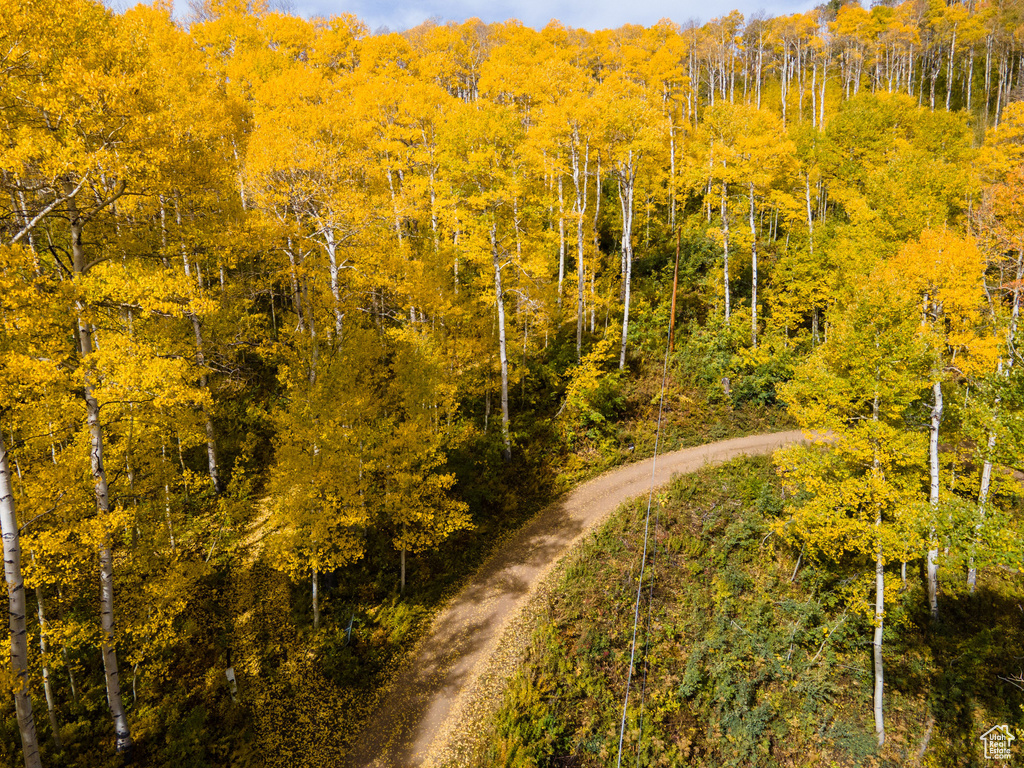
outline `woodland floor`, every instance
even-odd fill
[[[655,467],[649,459],[615,469],[585,483],[544,510],[486,562],[477,574],[440,614],[389,691],[379,712],[371,718],[348,759],[352,768],[377,768],[439,765],[472,747],[471,741],[495,703],[514,659],[526,639],[524,613],[554,565],[623,502],[649,491],[649,487],[666,484],[674,474],[693,471],[743,455],[761,455],[802,438],[799,430],[748,436],[677,451],[659,456]]]

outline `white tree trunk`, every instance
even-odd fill
[[[813,228],[813,220],[812,211],[810,190],[809,173],[805,171],[805,196],[808,228],[809,232],[809,253],[813,257]]]
[[[46,632],[47,623],[45,617],[42,587],[37,584],[35,588],[40,634],[39,642],[42,661],[42,672],[44,691],[53,740],[58,751],[63,748],[59,725],[57,718],[55,699],[52,690],[48,660],[48,640]]]
[[[761,107],[761,93],[763,52],[764,48],[763,43],[763,35],[759,30],[758,45],[756,75],[756,105],[759,111]]]
[[[884,596],[884,564],[882,548],[879,540],[876,551],[875,574],[875,604],[873,644],[874,678],[873,709],[875,730],[879,746],[883,745],[885,741],[884,710],[884,677],[883,652]],[[876,527],[880,540],[881,515],[876,516]]]
[[[577,218],[577,273],[578,281],[577,304],[577,332],[576,344],[577,360],[581,359],[582,349],[582,339],[585,315],[584,310],[585,266],[584,256],[585,246],[583,235],[586,208],[587,204],[587,186],[586,181],[589,158],[589,140],[584,140],[582,148],[583,154],[581,159],[578,143],[574,144],[571,156],[573,177],[576,194],[575,211]]]
[[[818,128],[819,132],[824,132],[825,126],[825,96],[827,79],[828,59],[826,58],[822,64],[822,77],[820,89]]]
[[[121,698],[118,667],[115,649],[112,541],[108,531],[99,550],[100,573],[101,649],[107,693],[107,700],[114,726],[116,750],[120,752],[130,749],[132,743],[129,726]],[[100,406],[94,394],[93,374],[87,364],[83,389],[90,440],[90,459],[97,509],[101,520],[108,518],[110,511],[108,487],[104,463],[104,444],[100,416]],[[73,197],[68,204],[68,217],[70,222],[73,270],[79,279],[85,274],[87,267],[82,241],[82,223]],[[78,320],[79,352],[84,363],[93,351],[91,326],[80,315]]]
[[[945,106],[946,111],[949,111],[950,107],[953,82],[953,71],[956,42],[957,25],[955,24],[952,31],[947,73],[947,90]]]
[[[976,588],[977,572],[974,562],[974,550],[985,516],[985,509],[990,488],[993,463],[992,456],[996,442],[996,434],[994,430],[989,433],[986,456],[982,472],[979,492],[978,513],[978,520],[975,526],[975,543],[972,543],[968,566],[967,582],[970,594],[974,593]],[[1008,349],[1012,351],[1018,326],[1020,306],[1020,289],[1021,281],[1024,276],[1024,248],[1018,256],[1014,286],[1012,312],[1006,338]],[[1009,371],[1005,371],[1001,361],[997,371],[1000,376],[1007,375]],[[1008,356],[1007,369],[1012,367],[1014,357],[1012,353]],[[997,394],[994,405],[997,413],[1000,405],[1000,398]]]
[[[996,442],[996,435],[993,430],[988,436],[986,457],[981,477],[978,504],[978,520],[975,526],[975,540],[976,542],[985,519],[985,509],[990,488],[992,471],[992,455]],[[975,593],[977,578],[977,571],[974,561],[974,552],[975,544],[972,543],[968,566],[967,581],[970,594]],[[997,397],[996,404],[997,409],[999,401]]]
[[[676,152],[676,132],[673,113],[669,109],[669,134],[670,164],[669,172],[670,198],[669,224],[671,229],[675,227],[676,219],[676,203],[677,195],[676,186],[677,182],[676,175],[676,162],[675,158]]]
[[[969,65],[966,84],[966,108],[969,114],[972,109],[972,93],[974,62],[974,49],[972,44],[969,50],[968,59]]]
[[[398,240],[399,250],[403,245],[403,235],[401,223],[401,215],[399,207],[398,198],[394,182],[394,174],[390,166],[390,159],[385,155],[385,159],[387,163],[387,175],[393,210],[394,222],[394,230]]]
[[[933,518],[937,513],[939,498],[939,467],[938,444],[939,430],[943,414],[943,401],[940,381],[937,377],[933,384],[933,404],[931,412],[929,435],[930,500]],[[927,561],[927,587],[930,613],[933,618],[938,618],[938,588],[937,563],[938,547],[934,520],[929,531],[930,540]]]
[[[757,239],[755,215],[754,183],[750,181],[749,188],[749,223],[751,235],[752,292],[751,305],[752,315],[751,330],[752,348],[757,349],[758,318],[757,313],[758,283]]]
[[[170,483],[169,478],[172,472],[166,456],[166,448],[162,441],[161,451],[165,475],[164,486],[164,496],[165,516],[171,548],[171,552],[176,555],[176,543],[173,528],[171,513],[171,498],[169,486]]]
[[[319,628],[320,620],[319,591],[318,570],[314,567],[312,570],[312,577],[311,592],[313,616],[313,627],[315,631]],[[403,570],[403,578],[404,576],[404,568]],[[403,587],[404,585],[404,577],[403,579]]]
[[[2,433],[0,433],[0,530],[2,534],[5,577],[8,592],[11,665],[14,679],[13,690],[17,720],[26,768],[40,768],[41,764],[36,729],[28,685],[28,656],[26,618],[26,601],[21,569],[20,539],[6,448]]]
[[[812,70],[811,93],[811,98],[812,128],[817,128],[817,73],[818,65],[817,60],[814,60]]]
[[[561,173],[559,171],[558,185],[559,219],[558,217],[559,229],[559,258],[557,303],[561,307],[562,297],[562,290],[565,268],[566,238],[565,237],[565,212],[564,203],[563,180]]]
[[[625,267],[623,282],[623,323],[621,341],[619,366],[620,370],[624,369],[625,365],[629,320],[631,284],[632,254],[631,235],[632,235],[635,170],[634,159],[632,149],[624,166],[620,165],[617,176],[619,197],[622,215],[622,251]]]
[[[339,285],[339,269],[337,261],[337,246],[333,229],[329,226],[324,229],[325,244],[329,259],[330,284],[333,300],[333,312],[335,319],[335,333],[337,338],[341,339],[343,315],[341,308]]]
[[[731,312],[730,297],[729,270],[729,231],[727,205],[727,200],[728,188],[727,184],[723,180],[721,199],[721,210],[723,241],[723,273],[724,295],[724,307],[725,325],[729,324]]]
[[[511,445],[509,429],[508,378],[504,302],[502,285],[501,266],[496,239],[496,225],[492,224],[490,234],[494,274],[494,281],[499,337],[499,353],[501,372],[501,392],[502,434],[504,445],[504,457],[506,461],[511,459]]]
[[[883,652],[884,602],[884,562],[881,535],[882,517],[881,506],[877,507],[875,523],[876,533],[875,584],[875,602],[873,644],[873,672],[874,676],[873,709],[875,730],[879,746],[883,746],[885,739],[884,714],[884,667]],[[879,416],[879,397],[876,389],[873,406],[873,420],[877,423]],[[878,473],[879,469],[878,447],[874,447],[873,470]]]

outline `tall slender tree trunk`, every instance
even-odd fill
[[[293,307],[297,317],[297,330],[302,334],[305,330],[305,323],[303,311],[302,298],[298,277],[298,266],[291,238],[289,237],[287,241],[287,246],[286,250],[289,260],[289,277]]]
[[[996,86],[997,96],[995,108],[994,126],[998,128],[1002,109],[1003,85],[1005,77],[1006,62],[1005,53],[1000,57],[999,68],[999,74]]]
[[[723,241],[723,273],[724,295],[724,312],[725,324],[728,325],[730,321],[731,311],[730,294],[729,271],[729,230],[727,204],[728,187],[727,183],[723,181],[722,185],[721,204],[721,210]]]
[[[956,42],[957,25],[955,23],[952,32],[949,56],[948,60],[947,79],[947,91],[945,105],[946,112],[950,110],[951,96],[953,86],[954,74],[953,70]]]
[[[885,606],[884,599],[884,560],[881,533],[882,519],[881,507],[879,503],[876,507],[875,529],[876,533],[875,583],[875,602],[873,644],[873,666],[874,680],[873,703],[874,725],[879,747],[885,743],[884,711],[884,680],[883,633]],[[876,389],[873,405],[873,420],[877,423],[879,416],[879,397]],[[879,469],[878,445],[874,446],[873,471],[877,473]]]
[[[454,255],[453,258],[453,288],[456,295],[459,293],[459,237],[460,231],[459,227],[458,208],[454,205],[453,216],[453,221],[455,229],[453,236]]]
[[[782,60],[781,67],[779,71],[779,77],[780,95],[783,126],[786,127],[786,117],[787,113],[786,104],[786,90],[787,86],[786,77],[786,72],[788,65],[788,51],[785,41],[782,44]]]
[[[28,683],[28,658],[25,591],[21,571],[20,539],[6,447],[2,432],[0,432],[0,531],[2,535],[5,578],[8,593],[11,666],[14,678],[13,690],[18,727],[21,739],[25,768],[42,768],[35,723]]]
[[[938,444],[939,429],[943,415],[943,401],[940,381],[936,372],[936,378],[932,385],[933,393],[933,404],[931,412],[929,435],[930,499],[933,518],[937,513],[939,498],[939,467]],[[937,563],[938,547],[934,519],[929,532],[930,541],[927,559],[927,587],[930,613],[933,619],[938,618],[938,588]]]
[[[808,230],[809,255],[813,258],[814,252],[814,225],[810,193],[810,189],[809,172],[805,171],[805,189],[806,211]],[[812,324],[812,341],[815,346],[819,342],[819,309],[816,302],[811,306]]]
[[[975,525],[975,532],[968,564],[967,582],[970,594],[975,593],[977,578],[977,571],[974,560],[974,552],[986,514],[986,506],[990,488],[993,465],[993,453],[996,442],[996,433],[993,429],[989,434],[980,483],[978,506],[978,519]],[[1020,309],[1020,290],[1021,282],[1024,277],[1024,248],[1019,252],[1016,268],[1016,279],[1014,284],[1012,312],[1006,340],[1008,349],[1013,350],[1019,319]],[[1008,373],[999,362],[998,373],[1001,377]],[[1000,398],[997,394],[993,408],[998,412],[1000,405]],[[1012,353],[1008,356],[1007,369],[1012,366],[1014,357]]]
[[[559,171],[558,184],[559,218],[558,217],[559,231],[559,258],[557,303],[561,307],[562,297],[562,287],[564,278],[565,266],[566,245],[565,228],[565,213],[564,202],[563,179]]]
[[[941,71],[941,62],[934,51],[929,53],[931,61],[930,82],[930,110],[934,112],[935,106],[935,93],[938,73]]]
[[[130,749],[132,743],[129,726],[122,702],[115,645],[112,541],[108,530],[102,540],[99,552],[100,572],[101,649],[108,703],[114,727],[116,748],[119,753]],[[108,487],[104,463],[104,443],[100,415],[100,406],[94,394],[93,372],[87,360],[93,351],[91,324],[82,316],[85,306],[79,306],[78,328],[79,351],[85,367],[85,377],[83,389],[90,440],[90,460],[97,510],[102,521],[109,517],[110,511]],[[82,242],[82,222],[73,196],[68,202],[68,214],[70,225],[73,270],[77,279],[81,279],[88,267]]]
[[[978,519],[975,525],[974,540],[971,544],[968,564],[967,581],[969,591],[972,595],[976,591],[977,571],[975,564],[975,550],[978,538],[985,519],[987,501],[990,489],[993,462],[992,457],[996,442],[996,433],[992,430],[988,436],[986,455],[981,477],[978,504]],[[998,409],[999,400],[997,396],[995,405]]]
[[[671,110],[671,104],[668,111],[669,117],[669,133],[670,165],[669,172],[670,200],[669,223],[670,228],[675,228],[676,220],[676,205],[677,193],[676,186],[677,182],[676,173],[676,131],[674,121],[674,115]]]
[[[319,584],[318,571],[315,566],[312,570],[311,589],[311,593],[313,617],[313,629],[318,631],[320,622],[319,589]],[[404,566],[403,568],[403,588],[404,586]]]
[[[985,83],[985,125],[988,126],[989,118],[991,95],[991,62],[993,43],[993,36],[989,35],[986,39]]]
[[[576,344],[577,360],[581,359],[582,353],[582,340],[585,316],[584,311],[585,265],[584,255],[585,251],[585,244],[583,236],[585,216],[587,205],[587,186],[586,181],[589,158],[589,140],[585,140],[583,144],[582,164],[578,145],[574,145],[572,152],[573,176],[576,194],[575,211],[577,215],[577,274],[578,280],[577,303],[577,325]]]
[[[170,477],[172,473],[171,467],[166,455],[166,448],[162,439],[161,451],[164,470],[164,496],[165,518],[167,526],[172,555],[176,555],[176,543],[173,528],[171,510]]]
[[[600,151],[598,152],[596,161],[595,184],[595,203],[594,214],[592,220],[592,241],[595,253],[599,252],[600,248],[600,239],[598,225],[600,211],[602,192],[602,182],[601,159]]]
[[[671,297],[669,322],[670,326],[669,333],[669,345],[670,353],[674,351],[674,329],[676,313],[676,303],[678,283],[678,274],[681,240],[681,229],[677,227],[676,232],[677,236],[674,268],[673,275],[673,285]]]
[[[496,224],[492,224],[490,234],[494,274],[494,280],[498,326],[499,354],[501,373],[501,392],[502,434],[504,446],[503,454],[506,461],[511,460],[511,445],[509,427],[508,383],[508,373],[506,341],[504,299],[502,285],[501,265],[496,238]]]
[[[812,128],[817,128],[817,76],[818,64],[816,59],[813,63],[811,86],[811,102],[812,124]]]
[[[42,674],[44,689],[44,694],[47,705],[50,726],[55,747],[59,750],[63,748],[62,740],[57,716],[55,699],[53,694],[50,676],[50,671],[48,662],[49,652],[43,593],[41,585],[36,584],[35,593],[37,601],[37,610],[40,629],[39,643],[42,660]]]
[[[757,349],[758,314],[757,316],[758,282],[757,237],[755,215],[755,195],[754,184],[750,181],[749,188],[749,223],[751,235],[752,292],[751,303],[752,316],[751,327],[752,348]]]
[[[326,226],[324,234],[325,244],[329,259],[330,284],[333,300],[333,312],[335,319],[335,330],[336,338],[340,339],[342,335],[343,314],[341,308],[339,284],[339,267],[337,261],[337,246],[333,228]],[[432,213],[432,225],[436,227],[436,215]],[[433,188],[431,194],[433,199]]]
[[[966,80],[966,108],[969,114],[972,109],[972,100],[974,61],[974,49],[973,43],[969,49],[968,58],[969,65]]]
[[[404,242],[401,221],[401,216],[398,199],[398,194],[395,187],[394,178],[394,173],[390,166],[390,159],[385,152],[385,160],[387,164],[387,175],[393,211],[394,223],[394,230],[398,240],[399,250],[401,251]]]
[[[805,194],[807,221],[809,233],[809,252],[812,257],[814,244],[813,235],[814,226],[811,201],[811,191],[809,177],[809,172],[805,170]]]
[[[875,524],[878,541],[876,545],[875,576],[875,603],[873,645],[874,688],[873,695],[873,709],[875,731],[879,747],[885,744],[884,711],[884,673],[883,650],[883,632],[885,605],[884,600],[884,561],[881,540],[881,515],[880,510],[876,516]]]
[[[620,370],[624,369],[625,364],[629,322],[631,285],[631,275],[633,254],[631,241],[633,220],[633,210],[635,171],[633,152],[630,150],[627,161],[624,166],[620,166],[618,176],[618,190],[623,223],[622,228],[622,252],[625,265],[625,271],[623,283],[623,323],[621,341],[619,366]]]
[[[825,131],[825,100],[828,65],[829,61],[827,57],[822,63],[822,75],[820,89],[818,129],[820,133]]]

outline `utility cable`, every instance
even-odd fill
[[[653,600],[653,594],[656,580],[657,542],[657,533],[660,522],[660,505],[655,511],[654,538],[651,562],[651,576],[649,581],[648,602],[648,608],[645,629],[645,640],[642,660],[644,671],[641,687],[639,725],[639,730],[641,737],[643,731],[645,710],[647,682],[651,665],[649,656],[651,643]],[[640,768],[640,749],[638,745],[636,766]]]
[[[653,497],[663,415],[669,356],[669,344],[667,336],[666,341],[656,434],[649,494],[645,517],[644,542],[634,612],[634,621],[631,645],[631,651],[620,728],[616,768],[621,768],[623,742],[631,682],[635,659],[636,644],[639,621],[641,599],[643,588],[643,577],[646,566],[648,550],[651,512]]]

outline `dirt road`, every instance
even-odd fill
[[[516,659],[528,632],[522,615],[550,569],[585,535],[625,501],[649,491],[652,478],[655,486],[666,484],[673,474],[690,472],[743,455],[765,454],[803,438],[799,430],[738,438],[663,454],[654,469],[650,459],[615,469],[581,485],[539,514],[494,555],[440,614],[414,654],[414,658],[397,680],[354,748],[348,764],[353,768],[408,768],[439,765],[467,748]]]

